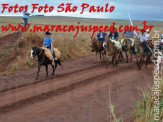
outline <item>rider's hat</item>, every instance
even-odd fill
[[[150,32],[148,28],[146,31],[146,32]]]
[[[143,29],[141,29],[141,32],[147,32]]]
[[[48,30],[47,32],[46,30],[45,35],[51,35],[51,34]]]

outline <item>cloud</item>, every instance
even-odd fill
[[[128,19],[127,12],[129,12],[132,19],[139,20],[163,20],[162,12],[163,10],[163,6],[162,8],[163,1],[161,0],[154,1],[154,0],[112,0],[68,0],[70,1],[65,0],[61,1],[51,0],[45,1],[47,0],[29,0],[25,1],[19,0],[1,0],[0,3],[0,4],[5,3],[9,3],[10,5],[14,5],[17,3],[18,5],[22,5],[26,4],[30,5],[29,7],[31,10],[31,4],[34,3],[40,3],[38,4],[43,5],[47,4],[50,5],[57,6],[62,3],[72,3],[72,5],[74,5],[78,6],[78,8],[77,12],[71,13],[63,13],[65,12],[57,13],[56,11],[56,7],[55,10],[53,13],[44,14],[46,15],[63,16],[65,16],[82,17],[91,18],[105,18],[124,19]],[[113,5],[115,6],[115,10],[111,13],[89,13],[87,8],[83,14],[80,14],[81,8],[82,7],[80,7],[82,3],[89,3],[90,5],[99,6],[103,6],[107,3],[109,3],[110,6]],[[0,15],[21,15],[21,13],[17,14],[16,14],[12,12],[10,13],[6,12],[2,14],[2,12]],[[45,13],[41,13],[35,12],[35,14],[43,14]],[[0,7],[0,12],[2,9],[2,7]]]

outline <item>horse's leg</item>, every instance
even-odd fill
[[[115,66],[119,65],[118,64],[117,56],[115,54]]]
[[[104,63],[104,53],[102,53],[102,60]]]
[[[139,69],[141,69],[142,68],[143,58],[141,55],[140,60],[140,64]]]
[[[104,53],[104,63],[106,59],[106,53]]]
[[[121,62],[124,58],[121,50],[120,52]]]
[[[55,69],[54,65],[51,64],[53,70],[52,75],[54,75]],[[55,64],[56,64],[56,63],[55,62]]]
[[[48,76],[48,65],[44,66],[46,67],[46,76]]]
[[[123,51],[119,50],[118,58],[118,62],[122,61],[122,52]]]
[[[128,56],[127,51],[125,51],[126,57],[126,63],[128,63]]]
[[[38,65],[38,70],[36,78],[37,80],[39,75],[41,65],[40,64],[39,62]]]
[[[115,56],[112,56],[112,60],[113,68],[115,64],[113,63],[115,63],[114,60],[115,60],[114,57]]]
[[[146,60],[146,64],[145,68],[147,68],[147,65],[150,60],[150,55],[147,55]]]
[[[132,60],[132,51],[130,49],[130,57],[131,55],[130,63]]]
[[[101,52],[99,52],[100,54],[100,61],[102,62]]]
[[[109,62],[109,57],[107,53],[106,54],[106,68],[108,68]]]
[[[97,62],[97,51],[96,54],[96,60],[95,65]]]

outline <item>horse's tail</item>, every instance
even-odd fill
[[[57,61],[57,65],[58,63],[61,67],[62,65],[60,59],[57,59],[56,63]]]

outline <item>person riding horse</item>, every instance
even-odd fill
[[[112,31],[111,31],[108,37],[110,39],[111,43],[115,43],[114,44],[118,50],[121,50],[122,48],[122,46],[118,40],[119,38],[119,34],[116,30],[116,28],[114,28],[112,33]]]
[[[102,43],[103,44],[107,35],[107,33],[103,32],[102,28],[97,35],[98,41]]]
[[[149,46],[149,47],[153,49],[153,46],[151,37],[149,29],[147,29],[146,32],[146,39]]]
[[[121,42],[123,43],[125,39],[126,41],[127,39],[131,41],[132,53],[135,53],[134,45],[135,41],[134,39],[136,35],[135,34],[133,31],[129,31],[129,29],[127,29],[127,30],[123,32],[123,34],[124,40],[123,38]]]
[[[116,42],[119,38],[119,35],[117,31],[116,32],[116,28],[114,28],[113,32],[111,31],[109,35],[109,38],[112,40],[116,40]]]
[[[50,35],[52,34],[48,31],[45,32],[46,37],[44,39],[43,47],[44,47],[48,48],[51,52],[53,56],[53,63],[53,65],[55,61],[54,60],[57,60],[55,53],[53,49],[52,42],[53,41]]]
[[[146,55],[148,55],[148,53],[152,54],[152,50],[149,46],[146,39],[146,32],[145,34],[146,30],[145,32],[142,28],[141,33],[138,37],[138,39],[140,42],[140,43],[144,45],[144,50]]]
[[[103,46],[103,44],[105,41],[105,39],[107,35],[107,33],[103,32],[102,28],[100,31],[99,29],[99,33],[97,35],[97,39]],[[92,48],[91,52],[94,52],[94,48]]]

